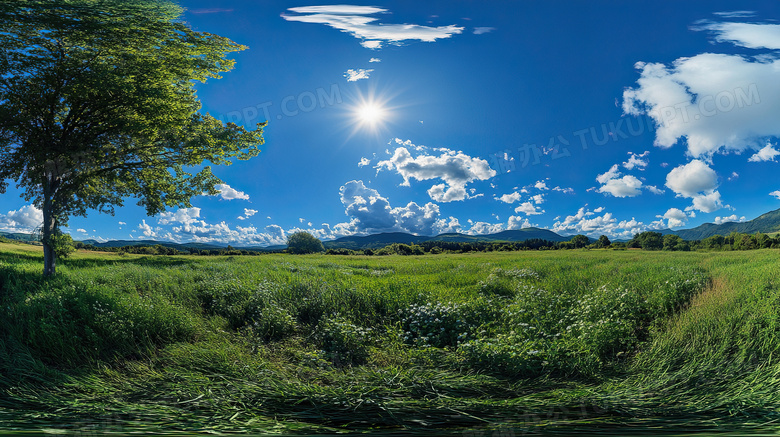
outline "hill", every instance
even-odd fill
[[[744,222],[730,222],[719,224],[707,223],[691,229],[685,229],[671,232],[686,240],[701,240],[714,235],[721,235],[726,236],[733,232],[737,232],[751,234],[758,232],[767,233],[774,233],[780,231],[780,209],[768,212],[752,220]]]
[[[323,242],[326,249],[333,248],[333,249],[342,248],[354,250],[369,249],[378,249],[393,243],[412,244],[418,244],[429,241],[456,242],[494,242],[505,241],[509,242],[524,241],[532,239],[539,239],[558,242],[563,241],[568,241],[571,237],[565,237],[548,230],[536,228],[524,228],[526,229],[504,231],[493,234],[477,235],[470,235],[458,233],[446,233],[431,237],[427,236],[418,236],[406,233],[397,232],[391,233],[382,233],[364,236],[355,236],[343,237],[335,240]]]

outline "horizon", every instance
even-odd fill
[[[194,29],[227,37],[250,48],[229,56],[237,61],[235,69],[198,87],[203,113],[250,128],[266,119],[265,144],[257,158],[212,169],[224,182],[218,195],[192,198],[193,208],[176,208],[150,218],[131,198],[112,216],[91,211],[87,217],[72,217],[65,231],[77,240],[148,240],[232,245],[238,247],[283,245],[288,234],[304,229],[324,241],[396,231],[425,236],[455,233],[478,235],[534,227],[566,235],[627,239],[643,231],[691,229],[706,223],[744,222],[780,208],[780,184],[776,183],[780,105],[780,47],[779,3],[734,2],[629,4],[615,1],[595,5],[572,3],[565,9],[535,3],[475,5],[469,2],[434,1],[412,6],[385,2],[341,4],[237,1],[216,9],[210,0],[178,1],[186,10],[181,18]],[[22,191],[11,182],[0,206],[0,232],[29,232],[41,223],[41,211],[22,198]]]

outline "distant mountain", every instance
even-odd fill
[[[341,248],[354,250],[369,249],[379,249],[393,243],[412,244],[416,244],[431,238],[429,237],[416,236],[412,234],[397,232],[391,233],[382,233],[363,236],[352,236],[342,237],[335,240],[322,242],[326,249],[334,248],[332,249]]]
[[[752,220],[744,222],[730,222],[719,224],[707,223],[691,229],[684,229],[671,232],[686,240],[701,240],[714,235],[719,235],[726,236],[732,232],[737,232],[751,234],[758,232],[767,233],[772,233],[780,231],[780,209],[778,209],[764,214]]]
[[[30,234],[18,233],[14,233],[0,232],[0,236],[11,240],[26,241],[24,242],[31,241],[35,241],[35,237]]]
[[[383,233],[364,236],[355,236],[343,237],[335,240],[323,242],[326,249],[334,249],[341,248],[354,250],[369,249],[378,249],[394,243],[411,244],[418,244],[428,241],[455,242],[497,242],[502,241],[511,242],[524,241],[532,239],[539,239],[551,241],[568,241],[571,237],[564,237],[552,231],[536,228],[523,228],[525,229],[504,231],[493,234],[477,235],[470,235],[458,233],[447,233],[434,236],[418,236],[406,233]]]
[[[192,249],[205,250],[224,249],[228,245],[197,243],[176,243],[151,240],[112,240],[104,242],[99,242],[95,240],[87,239],[89,240],[83,240],[82,243],[95,246],[95,247],[112,248],[128,246],[151,246],[158,245],[182,251],[186,251]]]

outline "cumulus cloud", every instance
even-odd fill
[[[372,57],[371,59],[370,57],[369,63],[377,63],[381,62],[381,59],[379,58]]]
[[[658,195],[664,194],[666,190],[660,189],[656,186],[650,185],[646,185],[645,188],[652,193]]]
[[[473,222],[471,227],[466,231],[467,234],[472,235],[481,235],[492,234],[500,232],[506,229],[503,223],[499,223],[495,224],[486,222],[479,221],[477,222]]]
[[[717,152],[740,151],[762,148],[768,138],[780,135],[780,124],[776,122],[780,114],[780,100],[770,97],[780,95],[780,60],[767,57],[753,59],[737,55],[705,53],[690,57],[677,59],[669,66],[658,63],[637,63],[636,68],[641,72],[637,87],[624,90],[623,112],[632,115],[648,114],[657,124],[655,146],[669,148],[683,139],[689,153],[693,158],[708,157]]]
[[[599,188],[598,192],[603,193],[608,193],[616,197],[634,197],[640,195],[641,193],[642,182],[634,176],[626,175],[621,178],[608,180],[606,184]]]
[[[537,215],[542,214],[546,211],[537,208],[533,203],[529,202],[525,202],[514,209],[515,213],[523,213],[527,215]]]
[[[387,199],[379,194],[376,190],[366,187],[363,181],[352,180],[340,188],[341,201],[345,208],[345,213],[351,218],[350,222],[342,225],[343,230],[351,234],[398,231],[424,235],[431,235],[443,232],[456,232],[451,230],[460,226],[456,219],[450,217],[450,222],[440,219],[440,211],[438,205],[430,202],[422,206],[410,201],[405,207],[392,207]]]
[[[659,217],[667,220],[667,227],[672,228],[683,226],[687,222],[688,218],[685,212],[677,208],[671,208],[665,213]]]
[[[714,221],[714,223],[719,225],[724,223],[733,222],[743,222],[747,221],[745,216],[740,217],[735,214],[732,214],[734,215],[723,217],[716,217]]]
[[[628,161],[627,161],[622,164],[625,169],[630,170],[636,168],[640,170],[644,170],[647,166],[649,162],[646,158],[650,151],[646,151],[641,154],[637,154],[630,152],[629,153],[630,156]]]
[[[253,216],[259,212],[259,211],[253,209],[245,208],[244,209],[244,213],[242,216],[236,217],[240,220],[245,220]]]
[[[534,186],[536,189],[544,191],[549,189],[546,184],[546,181],[537,181]]]
[[[582,234],[595,238],[601,235],[606,235],[612,239],[619,238],[627,239],[631,238],[636,234],[652,228],[634,219],[618,221],[612,214],[607,212],[602,215],[598,215],[593,211],[588,210],[585,206],[578,210],[576,214],[568,216],[562,221],[556,221],[553,226],[552,230],[563,235]]]
[[[516,192],[508,193],[496,198],[496,200],[498,200],[502,202],[510,204],[519,201],[521,197],[520,193]]]
[[[336,5],[325,5],[321,6],[296,7],[287,9],[296,15],[282,14],[282,18],[288,21],[322,24],[349,34],[360,40],[363,47],[375,49],[381,48],[383,43],[401,44],[405,41],[414,41],[433,42],[439,39],[449,38],[453,35],[462,33],[464,28],[453,25],[433,27],[414,24],[390,24],[378,23],[378,19],[370,15],[390,12],[386,9],[366,6]]]
[[[508,220],[507,230],[516,230],[535,226],[530,222],[528,218],[524,218],[519,216],[510,216]]]
[[[6,214],[0,214],[0,230],[8,232],[29,232],[42,225],[43,221],[43,215],[41,210],[37,209],[33,204],[23,206],[17,210],[8,211]]]
[[[767,143],[767,145],[749,158],[748,161],[751,162],[774,161],[776,156],[780,155],[780,151],[774,148],[774,147],[771,143]]]
[[[770,195],[777,198],[779,201],[780,199],[780,190],[775,190],[777,191],[770,192],[769,195]]]
[[[215,186],[215,187],[219,193],[217,195],[221,197],[224,200],[232,200],[236,199],[245,200],[249,200],[249,196],[243,192],[236,190],[233,188],[226,184],[219,184]]]
[[[368,79],[373,69],[349,69],[342,75],[346,78],[348,82],[354,82],[363,79]]]
[[[596,191],[606,194],[611,194],[612,196],[621,198],[628,197],[634,197],[640,195],[643,184],[640,180],[635,177],[630,175],[621,176],[616,163],[606,172],[597,176],[596,179],[602,186]],[[632,167],[637,164],[632,164]]]
[[[701,160],[693,160],[687,164],[676,167],[667,175],[666,182],[666,186],[679,196],[693,199],[693,205],[689,209],[697,210],[708,213],[713,212],[723,207],[720,196],[720,192],[716,191],[718,184],[717,173]]]
[[[163,225],[174,223],[183,223],[188,224],[199,220],[201,209],[197,207],[192,207],[190,208],[181,208],[173,212],[163,212],[158,217],[158,224]]]
[[[492,178],[496,173],[485,160],[468,156],[458,150],[458,152],[444,148],[436,149],[442,153],[438,156],[422,153],[416,157],[412,156],[406,146],[396,148],[391,159],[376,163],[378,169],[394,170],[404,178],[403,186],[409,186],[412,178],[420,181],[436,179],[441,179],[445,183],[433,185],[428,191],[429,196],[436,202],[448,202],[464,200],[471,197],[466,190],[466,185],[477,180],[486,180]]]

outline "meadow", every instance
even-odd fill
[[[667,430],[762,430],[780,421],[780,252],[768,249],[746,252],[668,252],[593,250],[504,252],[379,257],[275,254],[251,257],[140,256],[79,252],[59,264],[56,278],[41,278],[42,256],[37,247],[0,243],[0,430],[35,429],[118,431],[209,431],[271,433],[323,433],[376,430],[445,431],[460,435],[518,434],[532,430]]]

